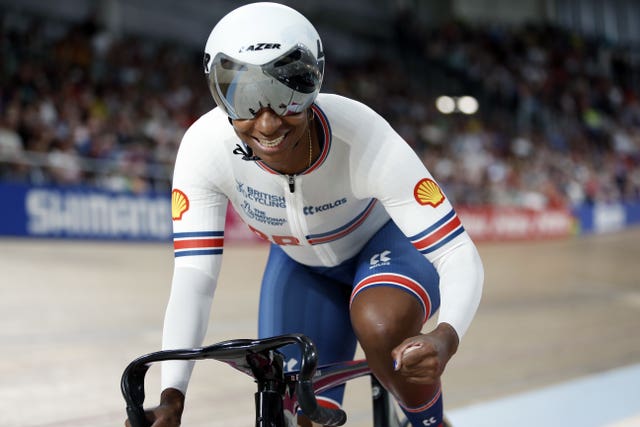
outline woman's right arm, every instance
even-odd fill
[[[217,134],[201,122],[186,132],[179,150],[174,170],[172,198],[172,208],[174,252],[174,268],[170,294],[165,313],[162,340],[162,350],[201,347],[207,330],[213,299],[222,262],[225,220],[228,200],[218,186],[221,176],[231,175],[223,163],[222,156],[216,156],[210,146],[210,139],[202,135]],[[158,408],[167,419],[155,427],[169,427],[180,418],[184,401],[194,362],[182,361],[166,361],[161,364],[161,403]]]

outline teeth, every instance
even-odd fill
[[[259,139],[259,143],[263,146],[268,147],[274,147],[278,145],[283,139],[284,135],[272,140]]]

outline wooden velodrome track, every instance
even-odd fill
[[[119,378],[126,364],[138,355],[159,349],[163,314],[168,295],[172,264],[171,245],[0,239],[1,296],[0,301],[0,427],[95,427],[122,426],[125,407],[119,391]],[[541,242],[479,244],[486,270],[486,283],[482,304],[475,321],[444,379],[447,410],[640,362],[640,228],[619,233]],[[266,258],[265,246],[227,246],[207,340],[207,344],[230,338],[254,338],[259,277]],[[190,388],[183,426],[252,426],[254,383],[228,366],[209,361],[197,365]],[[367,426],[369,401],[367,380],[356,380],[349,389],[345,406],[350,416],[349,426]],[[158,371],[155,366],[149,372],[147,403],[156,404],[158,394]]]

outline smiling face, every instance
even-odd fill
[[[268,108],[262,108],[253,119],[237,119],[232,121],[234,129],[243,142],[251,148],[255,154],[271,168],[285,174],[293,174],[301,172],[309,167],[310,134],[308,110],[295,114],[284,116],[279,116],[272,110]]]

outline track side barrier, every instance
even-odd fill
[[[172,237],[170,195],[162,193],[134,194],[109,192],[88,187],[46,187],[18,184],[0,183],[0,192],[3,202],[3,212],[0,224],[0,236],[107,240],[170,241]],[[571,210],[557,209],[534,210],[509,207],[458,207],[457,211],[467,231],[477,241],[531,240],[569,237],[574,235],[617,231],[640,223],[640,203],[617,203],[597,205],[582,205]],[[227,212],[227,226],[225,230],[225,242],[254,242],[261,241],[244,223],[233,209],[229,208]]]

